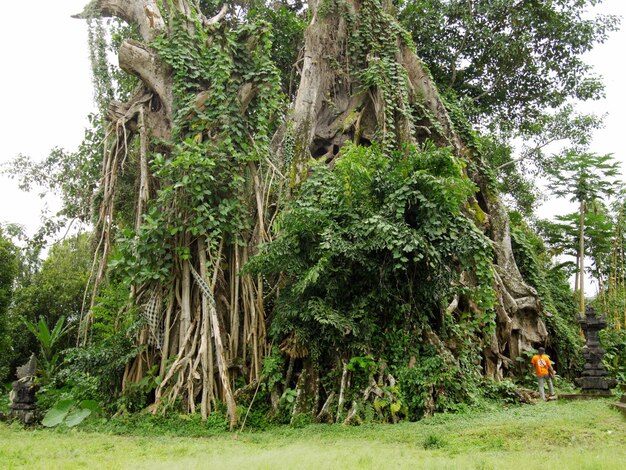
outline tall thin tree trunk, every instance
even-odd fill
[[[574,292],[578,292],[579,290],[580,270],[580,258],[577,250],[576,261],[575,282],[574,288]]]
[[[585,282],[584,267],[585,248],[584,241],[585,227],[584,220],[586,205],[584,200],[580,202],[579,238],[579,258],[580,262],[579,277],[580,281],[579,296],[579,303],[580,313],[579,311],[581,317],[585,315],[585,309],[584,286]]]

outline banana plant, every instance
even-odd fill
[[[71,328],[69,325],[65,325],[65,317],[61,316],[57,321],[54,327],[50,330],[43,316],[40,316],[39,321],[35,324],[28,320],[23,318],[23,322],[31,333],[33,334],[39,343],[41,355],[41,367],[40,371],[42,380],[46,382],[50,381],[56,370],[59,363],[59,355],[57,349],[59,342],[62,338]]]

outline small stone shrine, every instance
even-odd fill
[[[24,424],[34,424],[36,420],[36,392],[39,386],[35,383],[35,379],[37,367],[37,362],[34,353],[26,364],[17,368],[17,380],[13,382],[12,387],[10,408],[11,412],[9,418],[20,420]]]
[[[616,380],[611,378],[607,378],[607,372],[605,367],[602,362],[605,351],[600,345],[598,337],[598,332],[607,326],[605,316],[597,317],[593,308],[588,305],[585,317],[579,320],[586,337],[586,344],[583,349],[583,355],[586,361],[582,375],[580,378],[575,379],[575,383],[582,389],[582,394],[592,396],[611,396],[610,389],[616,386]]]

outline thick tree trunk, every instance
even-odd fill
[[[307,162],[312,158],[331,162],[346,141],[369,142],[385,122],[376,90],[354,92],[361,89],[356,76],[346,76],[346,70],[337,68],[336,64],[347,64],[352,58],[345,55],[349,32],[343,15],[334,12],[321,15],[315,1],[311,6],[312,20],[305,34],[304,61],[301,80],[294,106],[287,128],[293,130],[296,141],[294,155],[294,172],[296,185],[306,173]],[[486,231],[494,243],[496,275],[494,281],[499,300],[497,307],[497,331],[485,345],[486,374],[497,379],[502,378],[522,352],[546,340],[547,330],[540,316],[542,309],[537,292],[523,280],[513,255],[507,209],[500,197],[491,190],[483,174],[477,173],[468,175],[479,185],[478,202],[487,217]],[[397,145],[407,141],[419,142],[430,139],[443,146],[450,146],[459,158],[478,161],[481,157],[470,151],[456,131],[433,82],[422,63],[409,46],[398,36],[399,51],[395,59],[406,71],[409,105],[427,109],[408,136],[410,127],[402,116],[397,116]],[[359,0],[347,0],[346,5],[347,15],[359,13],[363,7]]]
[[[187,232],[176,235],[178,246],[191,252],[191,257],[178,258],[176,253],[171,282],[165,287],[172,293],[162,322],[163,340],[159,347],[148,349],[149,360],[160,360],[161,382],[156,391],[155,412],[162,405],[172,405],[180,396],[190,412],[194,410],[198,399],[204,420],[212,410],[212,400],[221,399],[226,403],[231,429],[238,419],[232,386],[238,375],[248,380],[248,362],[252,367],[252,377],[259,378],[263,358],[267,352],[265,318],[262,302],[262,286],[255,286],[249,276],[238,277],[242,265],[240,243],[225,246],[222,252]],[[205,34],[221,36],[219,21],[227,14],[225,5],[214,18],[205,18],[194,3],[183,0],[162,3],[151,0],[93,0],[77,18],[116,17],[136,27],[142,41],[126,39],[119,49],[119,65],[125,71],[139,78],[142,83],[126,103],[113,102],[108,110],[109,132],[104,153],[103,189],[105,196],[101,206],[98,227],[102,235],[98,249],[99,261],[97,266],[94,297],[104,277],[114,229],[114,201],[117,188],[117,175],[123,168],[127,153],[133,149],[132,140],[138,134],[139,190],[136,202],[135,228],[139,229],[151,196],[150,187],[158,188],[162,182],[155,179],[149,168],[150,154],[156,152],[155,139],[160,139],[158,153],[167,153],[174,125],[174,110],[177,105],[173,91],[173,71],[150,44],[160,35],[172,36],[176,16],[184,18],[183,26],[190,35],[195,35],[195,28],[203,28]],[[261,181],[256,163],[249,163],[257,211],[252,213],[257,229],[254,233],[242,233],[241,238],[251,243],[244,253],[267,240],[264,203],[268,190]],[[207,252],[214,270],[210,302],[201,292],[201,287],[191,276],[192,271],[207,272]],[[258,91],[250,83],[239,89],[240,113],[245,114]],[[141,379],[141,358],[137,358],[124,380],[125,384]],[[142,292],[153,292],[153,286],[133,286],[134,302],[141,304]],[[90,316],[86,316],[84,341],[86,341]],[[212,77],[202,77],[208,88]],[[238,346],[242,340],[249,343],[243,349]]]
[[[189,410],[193,410],[198,396],[204,419],[211,410],[211,400],[220,398],[226,401],[231,427],[236,423],[236,404],[232,388],[236,376],[251,382],[260,378],[263,359],[270,349],[267,343],[262,281],[238,273],[258,244],[271,240],[267,219],[270,178],[264,179],[256,163],[251,162],[248,169],[251,215],[254,229],[240,235],[248,247],[234,241],[218,253],[189,235],[177,235],[181,247],[189,249],[190,256],[179,260],[169,287],[172,299],[165,314],[163,349],[149,352],[160,361],[162,381],[156,392],[156,405],[173,403],[182,394]],[[374,86],[365,88],[355,72],[348,42],[364,6],[360,0],[348,0],[342,4],[346,14],[321,13],[316,0],[309,2],[311,22],[307,29],[300,85],[288,121],[274,139],[275,151],[289,171],[292,192],[306,178],[312,158],[331,164],[347,140],[366,146],[378,139],[395,145],[430,140],[441,146],[451,147],[458,158],[468,160],[481,158],[470,151],[456,131],[429,73],[398,32],[395,62],[402,79],[395,109],[390,109],[383,90]],[[176,11],[159,10],[160,3],[153,0],[93,0],[78,18],[114,16],[137,26],[142,41],[126,40],[119,49],[120,68],[138,77],[142,83],[127,103],[112,103],[108,115],[112,138],[105,151],[104,200],[100,213],[99,227],[102,232],[98,278],[103,278],[114,228],[113,197],[124,150],[135,133],[141,133],[140,193],[137,203],[137,224],[145,210],[152,176],[148,173],[146,153],[156,150],[150,139],[172,140],[174,122],[173,72],[150,45],[157,36],[170,33],[171,22],[163,19],[178,14],[188,19],[184,27],[191,32],[200,26],[207,35],[219,34],[218,24],[227,10],[208,20],[189,1],[164,2]],[[483,227],[494,242],[496,272],[493,283],[498,295],[496,331],[484,344],[486,374],[500,379],[522,351],[546,339],[546,329],[539,315],[541,308],[536,292],[524,282],[513,257],[506,207],[498,196],[492,193],[482,173],[469,175],[480,188],[476,198],[487,217]],[[214,269],[212,302],[203,299],[198,282],[193,283],[190,276],[196,265],[204,277],[209,261]],[[240,114],[246,113],[258,90],[251,84],[243,84],[237,94]],[[319,388],[319,379],[313,367],[300,374],[298,393]],[[372,13],[388,23],[389,31],[401,31],[392,18],[376,1],[367,7],[380,9]],[[198,93],[196,103],[209,92],[211,77],[204,77],[206,89]],[[218,138],[204,129],[196,136],[197,140]],[[373,51],[366,59],[368,65],[376,64],[380,59]],[[341,415],[344,397],[340,390],[337,416]],[[431,340],[441,348],[446,346],[433,334]],[[274,172],[277,166],[266,157]],[[342,379],[342,389],[350,385]],[[304,344],[297,347],[301,351],[306,351]],[[299,396],[297,409],[304,400]]]

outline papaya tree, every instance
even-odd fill
[[[599,200],[614,194],[617,188],[617,178],[619,174],[618,162],[610,155],[599,155],[589,152],[568,149],[556,157],[552,163],[551,178],[551,185],[553,194],[562,197],[569,197],[571,202],[577,202],[579,207],[578,214],[578,254],[577,252],[579,280],[578,286],[579,294],[580,315],[583,317],[585,304],[584,293],[585,251],[585,217],[594,200]]]

